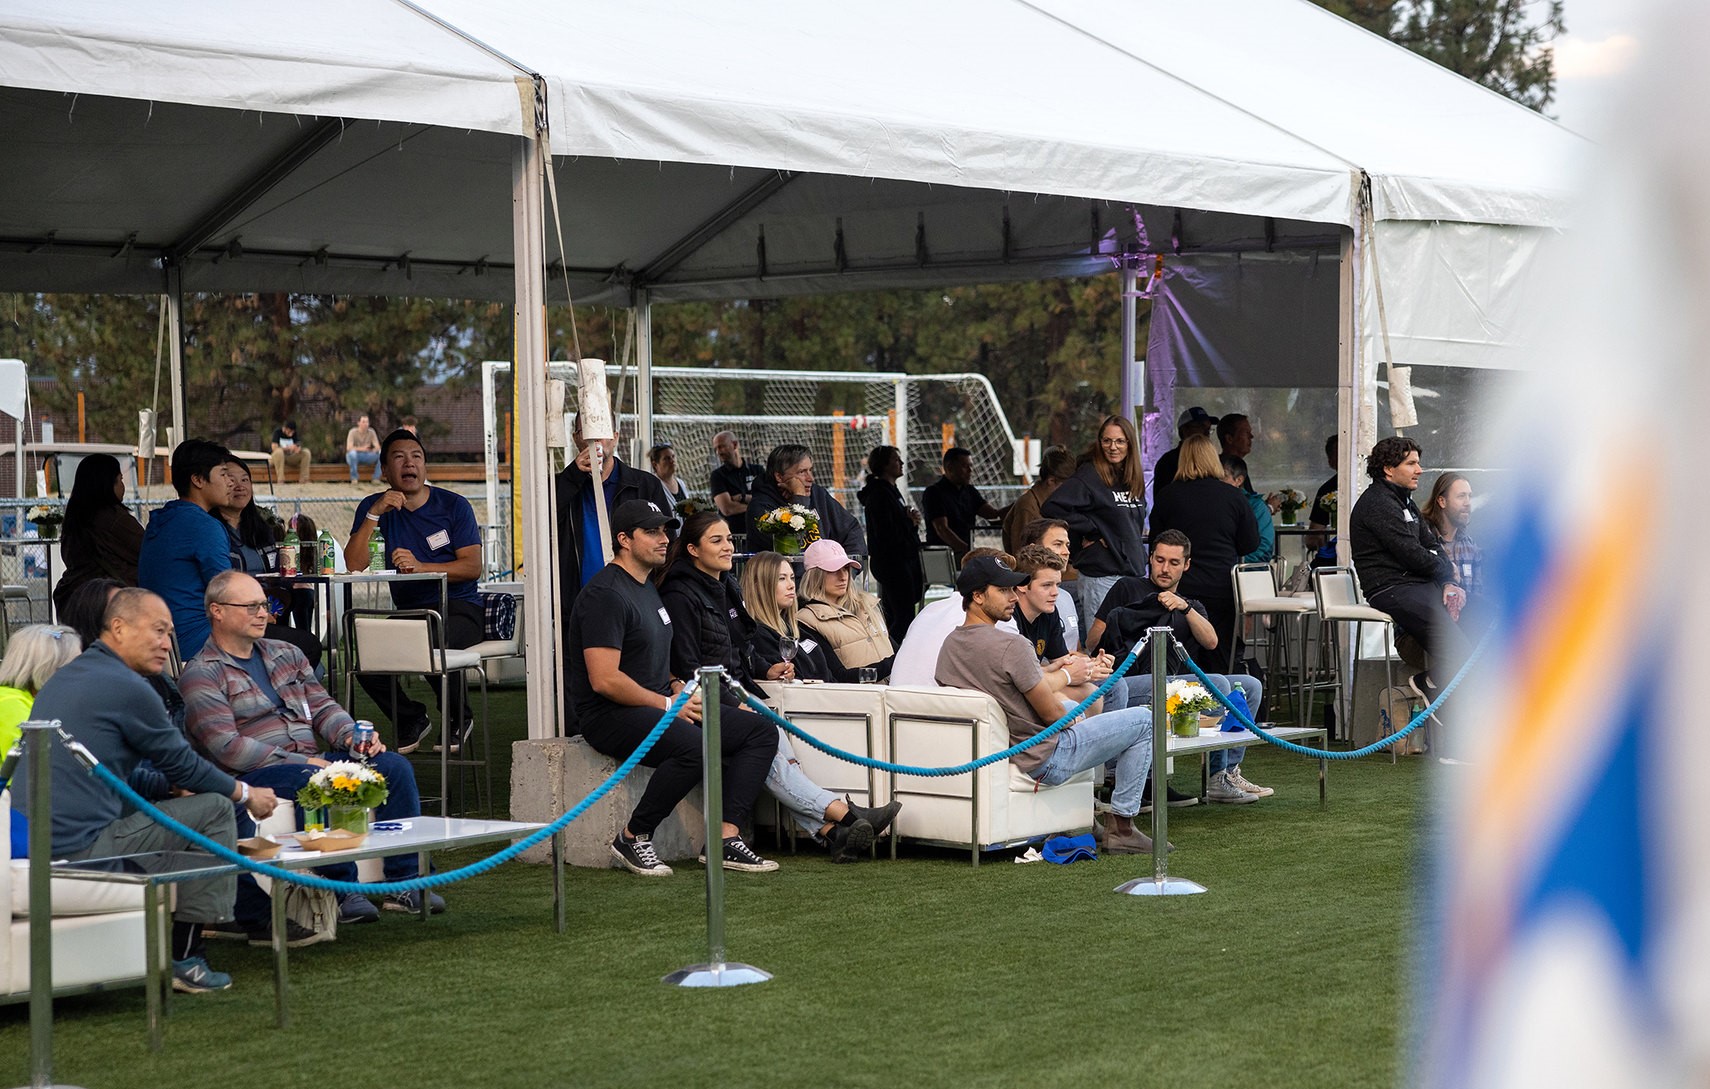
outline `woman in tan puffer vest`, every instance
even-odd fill
[[[875,667],[881,680],[890,676],[894,653],[878,598],[853,584],[852,573],[862,566],[850,558],[840,543],[823,539],[808,546],[804,554],[805,573],[801,606],[797,614],[798,625],[815,633],[841,666],[852,675],[861,667]]]

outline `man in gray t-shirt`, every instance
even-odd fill
[[[969,561],[956,580],[966,612],[965,624],[945,638],[935,674],[940,685],[982,691],[994,698],[1005,712],[1012,744],[1032,738],[1085,696],[1110,673],[1099,660],[1074,656],[1062,667],[1047,675],[1024,637],[994,627],[1011,616],[1016,605],[1016,588],[1028,580],[995,556]],[[1059,785],[1081,771],[1116,760],[1116,778],[1104,848],[1111,853],[1143,853],[1152,850],[1151,839],[1133,826],[1150,767],[1152,728],[1150,708],[1139,706],[1085,717],[1063,731],[1011,758],[1018,769],[1045,786]]]

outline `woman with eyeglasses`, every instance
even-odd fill
[[[1119,578],[1145,572],[1147,563],[1144,541],[1146,506],[1138,436],[1133,424],[1125,417],[1110,414],[1101,420],[1093,443],[1081,457],[1075,471],[1042,505],[1042,516],[1067,522],[1070,535],[1071,562],[1080,577],[1063,585],[1074,595],[1083,635],[1107,593]]]
[[[278,571],[278,531],[254,500],[253,486],[248,466],[235,458],[228,462],[232,484],[226,503],[215,507],[214,512],[226,528],[232,567],[255,577]],[[312,668],[319,669],[323,651],[320,639],[311,631],[276,623],[292,605],[297,588],[283,589],[275,584],[268,587],[269,599],[279,607],[269,620],[264,637],[293,643],[308,659]]]

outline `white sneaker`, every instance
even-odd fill
[[[1231,783],[1239,789],[1260,798],[1272,796],[1274,792],[1273,788],[1256,785],[1245,779],[1241,772],[1240,765],[1226,769],[1226,773]]]
[[[1210,777],[1207,789],[1206,800],[1211,803],[1232,804],[1249,804],[1258,800],[1258,796],[1247,792],[1231,781],[1229,768]]]

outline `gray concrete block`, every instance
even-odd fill
[[[618,762],[597,752],[579,737],[523,740],[513,743],[512,787],[512,820],[548,823],[592,793],[616,768]],[[616,865],[608,846],[633,810],[653,773],[648,767],[638,767],[564,830],[564,861],[575,866],[605,868]],[[694,859],[700,852],[706,829],[701,790],[698,785],[654,832],[654,845],[661,860]],[[522,857],[527,861],[542,863],[550,861],[550,840],[526,851]]]

